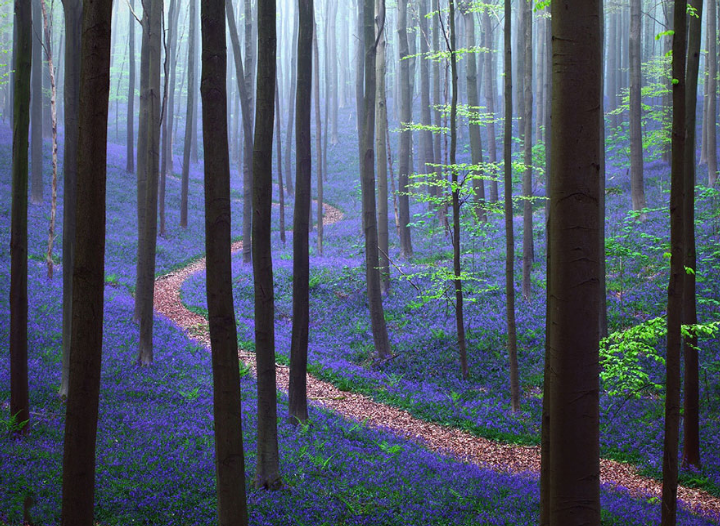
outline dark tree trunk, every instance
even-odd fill
[[[205,156],[205,240],[207,259],[207,303],[212,356],[214,417],[218,520],[222,526],[246,525],[248,521],[245,487],[245,477],[241,411],[241,399],[236,328],[232,293],[230,176],[228,145],[226,77],[227,63],[225,36],[225,12],[223,0],[201,0],[202,65],[201,83],[203,138]]]
[[[197,0],[189,0],[189,12],[188,55],[188,76],[187,91],[188,89],[183,156],[183,161],[181,181],[181,199],[180,226],[187,229],[188,221],[188,204],[189,182],[189,172],[193,132],[193,124],[196,120],[196,80],[195,45],[197,40],[196,36],[197,18]]]
[[[73,284],[70,370],[69,387],[66,410],[63,461],[62,502],[61,523],[65,526],[90,526],[94,525],[95,451],[98,415],[103,331],[105,229],[106,223],[106,163],[108,108],[110,85],[110,56],[112,0],[84,2],[82,29],[82,41],[79,61],[82,65],[79,94],[77,167],[76,238],[73,266]]]
[[[632,206],[634,211],[639,211],[646,207],[643,173],[643,143],[641,123],[641,59],[640,55],[641,41],[641,0],[630,0],[631,14],[629,45],[630,87],[630,138],[631,160],[631,190]]]
[[[249,132],[243,131],[252,137],[253,118],[255,101],[253,90],[256,73],[254,32],[252,0],[244,0],[244,12],[245,26],[244,30],[245,46],[245,55],[243,63],[243,75],[238,74],[239,79],[244,77],[246,98],[246,104],[242,107],[248,109],[247,113],[251,124]],[[252,255],[252,200],[253,192],[252,159],[253,155],[252,148],[252,141],[248,139],[244,141],[243,166],[243,243],[242,250],[244,263],[250,263]],[[238,50],[237,57],[241,56]]]
[[[33,32],[32,37],[32,62],[30,112],[31,110],[31,142],[30,146],[31,152],[31,204],[39,204],[43,202],[43,101],[42,86],[43,66],[41,36],[42,18],[40,0],[26,0],[32,3]]]
[[[412,254],[411,235],[409,225],[410,221],[408,189],[410,172],[411,128],[405,128],[412,124],[412,108],[410,74],[409,50],[407,28],[407,0],[398,0],[398,22],[399,74],[400,104],[400,137],[398,167],[398,185],[399,219],[401,254],[406,258],[410,258]]]
[[[376,130],[375,147],[377,154],[377,181],[378,239],[380,256],[379,263],[381,275],[381,291],[384,295],[389,291],[390,282],[388,206],[387,139],[386,130],[388,124],[385,75],[386,71],[386,50],[385,27],[379,27],[381,20],[377,18],[378,31],[382,31],[379,37],[376,55]],[[376,0],[376,13],[385,13],[385,0]]]
[[[552,146],[552,170],[550,194],[548,293],[548,359],[546,378],[549,382],[544,401],[548,413],[543,419],[543,434],[548,433],[542,460],[547,482],[543,484],[541,524],[559,525],[572,524],[600,525],[599,464],[599,333],[597,324],[599,305],[599,248],[600,132],[602,77],[601,1],[575,2],[567,1],[552,2],[553,49]]]
[[[671,249],[670,274],[668,289],[665,421],[665,432],[663,454],[663,480],[661,526],[672,526],[676,525],[677,502],[679,434],[680,420],[682,299],[685,279],[685,247],[683,226],[684,214],[684,195],[686,122],[686,57],[687,35],[686,20],[687,0],[674,0],[674,30],[672,50],[672,78],[678,80],[672,84],[673,94],[672,150],[670,211]]]
[[[63,211],[63,346],[61,383],[59,394],[63,398],[67,397],[69,380],[72,310],[72,279],[76,224],[75,215],[78,145],[78,123],[80,88],[80,66],[82,11],[82,0],[63,0],[65,24],[65,59],[64,110],[65,128],[63,171],[64,202]]]
[[[276,128],[275,132],[277,153],[278,186],[279,190],[279,220],[280,238],[284,247],[286,242],[285,209],[285,196],[283,174],[283,162],[281,132],[282,131],[281,120],[281,110],[282,106],[280,101],[279,84],[280,83],[276,82],[275,110]]]
[[[134,135],[135,109],[135,89],[136,77],[135,54],[135,25],[136,21],[133,13],[135,1],[130,0],[128,31],[129,59],[128,101],[127,105],[126,146],[126,171],[132,174],[135,170],[135,140]],[[66,38],[66,50],[68,46],[67,37]],[[67,56],[66,61],[71,58]],[[68,129],[66,124],[66,135]],[[66,25],[67,23],[67,13],[66,15]]]
[[[32,15],[29,3],[25,0],[15,0],[15,22],[16,28],[14,66],[14,73],[12,180],[11,238],[10,251],[11,256],[10,303],[10,359],[11,377],[10,400],[10,414],[21,427],[16,427],[15,432],[26,433],[29,427],[28,360],[27,326],[28,318],[28,293],[27,289],[28,273],[28,221],[27,217],[28,203],[28,138],[30,118],[32,51]]]
[[[308,417],[306,389],[308,336],[309,326],[309,220],[311,193],[311,112],[312,76],[313,0],[299,0],[299,31],[297,44],[296,143],[296,191],[293,224],[293,319],[290,354],[289,417],[291,422],[306,422]]]

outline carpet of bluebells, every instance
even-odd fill
[[[463,264],[473,279],[468,281],[466,318],[471,379],[461,380],[456,349],[453,306],[446,298],[447,281],[442,276],[451,255],[450,241],[425,203],[414,203],[414,258],[409,261],[399,259],[396,233],[391,231],[392,289],[384,301],[394,358],[381,364],[373,357],[362,266],[363,245],[357,163],[343,157],[343,152],[354,151],[353,122],[345,115],[341,143],[331,148],[325,199],[345,212],[343,221],[326,228],[323,257],[311,248],[311,322],[309,360],[311,372],[345,389],[359,391],[427,418],[489,437],[521,443],[538,442],[544,331],[544,237],[541,210],[536,215],[536,259],[531,302],[518,298],[518,330],[523,401],[520,414],[509,410],[503,277],[503,236],[499,214],[464,238]],[[96,520],[101,524],[212,524],[215,519],[211,369],[209,354],[163,318],[155,320],[155,364],[143,369],[134,363],[139,331],[132,320],[136,241],[134,175],[125,172],[125,146],[108,144],[108,211],[105,324],[97,460]],[[296,428],[279,419],[283,490],[271,493],[253,489],[257,404],[254,378],[242,377],[243,417],[251,524],[532,524],[540,508],[537,476],[499,474],[442,457],[388,433],[312,408],[310,425]],[[60,380],[62,247],[56,242],[56,278],[48,280],[44,261],[50,205],[48,181],[43,204],[29,207],[29,330],[31,423],[28,437],[16,441],[0,426],[0,523],[20,524],[24,497],[33,496],[32,519],[39,525],[59,522],[64,404],[56,397]],[[628,187],[624,170],[608,173],[608,237],[614,240],[608,261],[610,330],[621,329],[662,314],[667,280],[667,167],[659,164],[650,168],[646,184],[651,211],[643,224],[626,218]],[[656,475],[662,450],[662,391],[650,390],[639,396],[601,396],[603,454],[627,459]],[[190,189],[190,222],[187,230],[179,229],[179,179],[167,179],[167,235],[158,239],[157,275],[184,265],[203,254],[202,166],[192,165]],[[720,488],[719,343],[702,341],[701,426],[704,468],[699,473],[685,473],[685,479],[713,490]],[[9,341],[10,131],[4,124],[0,128],[0,266],[0,340]],[[718,264],[718,222],[705,199],[700,205],[702,220],[698,226],[701,315],[706,321],[718,316],[719,277],[710,270]],[[283,248],[274,212],[274,232],[278,361],[287,360],[291,327],[292,235]],[[657,499],[632,499],[620,488],[602,488],[603,525],[657,525],[660,511]],[[234,258],[234,291],[241,344],[253,349],[252,268],[241,263],[239,255]],[[0,375],[0,425],[9,426],[9,359],[7,346],[2,345]],[[188,308],[204,312],[204,272],[187,281],[181,293]],[[718,523],[680,511],[679,524],[701,525]],[[242,206],[233,199],[233,231],[240,233]],[[662,368],[649,360],[645,364],[652,379],[662,382]],[[241,179],[233,169],[232,197],[242,197]],[[287,397],[278,394],[279,415],[287,412]],[[287,205],[287,224],[292,224],[292,199]],[[62,217],[62,188],[60,184],[58,217]]]

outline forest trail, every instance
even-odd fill
[[[452,456],[462,461],[497,471],[524,474],[535,476],[540,472],[540,446],[525,446],[501,443],[476,436],[460,430],[421,420],[402,410],[376,402],[364,395],[342,391],[329,383],[307,374],[307,395],[310,402],[338,413],[345,417],[379,429],[389,430],[435,452]],[[191,337],[210,349],[208,323],[205,318],[186,309],[180,298],[180,290],[184,281],[194,274],[205,269],[205,257],[182,268],[155,279],[155,310],[175,323]],[[640,475],[634,466],[601,458],[601,483],[625,487],[632,495],[647,498],[661,498],[662,483]],[[720,516],[720,499],[700,490],[678,486],[678,498],[683,501],[682,505],[704,515]],[[329,225],[341,220],[343,216],[342,211],[324,203],[324,225]],[[287,393],[289,382],[289,367],[277,364],[277,387]],[[255,354],[240,349],[239,357],[255,375]],[[232,244],[233,254],[242,249],[242,241]]]

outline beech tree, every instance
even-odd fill
[[[630,68],[630,112],[629,116],[630,128],[631,172],[631,190],[632,206],[634,211],[639,211],[646,207],[646,202],[644,190],[643,163],[643,143],[641,121],[641,0],[630,0],[629,62]]]
[[[599,332],[597,323],[599,306],[599,224],[598,197],[600,186],[600,143],[599,130],[602,92],[601,1],[577,2],[567,0],[552,2],[553,65],[552,136],[548,254],[548,301],[546,373],[543,426],[541,486],[541,524],[555,525],[576,524],[600,525],[599,470]]]
[[[411,169],[410,159],[411,155],[412,94],[411,92],[407,18],[407,10],[408,0],[398,0],[398,18],[397,25],[399,56],[399,82],[398,86],[400,93],[400,141],[398,157],[398,190],[399,226],[401,253],[406,258],[410,258],[413,252],[411,240],[409,204],[409,177]]]
[[[387,293],[390,287],[389,233],[388,216],[388,175],[387,152],[387,133],[388,123],[385,76],[386,72],[386,45],[384,21],[377,17],[376,22],[378,34],[378,43],[376,53],[376,119],[375,150],[377,154],[377,224],[380,259],[379,263],[381,275],[381,290],[383,294]],[[385,13],[385,0],[376,0],[376,13]]]
[[[31,204],[39,204],[43,202],[43,93],[43,66],[41,32],[42,24],[42,14],[40,0],[26,0],[32,4],[32,21],[33,25],[32,42],[31,89],[30,109],[31,113],[31,139],[30,143],[31,153],[31,177],[30,181],[31,191]]]
[[[241,411],[241,398],[236,327],[232,291],[230,177],[227,123],[227,97],[226,86],[227,64],[225,33],[225,0],[201,0],[202,67],[201,82],[203,144],[205,155],[205,240],[207,268],[207,298],[209,329],[211,342],[213,381],[213,404],[215,439],[215,461],[217,481],[217,503],[219,524],[226,526],[248,524]]]
[[[134,135],[135,109],[135,87],[136,81],[135,50],[135,29],[134,8],[135,0],[129,0],[128,47],[129,45],[128,78],[127,115],[126,136],[126,171],[132,174],[135,170],[135,140]],[[68,21],[66,12],[66,27]]]
[[[522,0],[520,9],[524,11],[522,32],[524,44],[523,77],[523,101],[524,107],[522,107],[523,149],[524,167],[522,187],[523,203],[523,232],[522,295],[528,301],[531,295],[531,272],[534,259],[532,206],[533,206],[532,197],[532,147],[533,143],[532,136],[532,111],[533,105],[532,82],[533,61],[532,30],[532,19],[533,15],[531,0]]]
[[[84,1],[83,9],[81,51],[79,58],[82,68],[80,80],[78,122],[76,230],[73,270],[72,319],[69,387],[66,407],[62,481],[62,501],[61,524],[65,526],[90,526],[94,525],[95,453],[98,414],[103,332],[105,232],[106,220],[106,164],[108,111],[110,84],[110,56],[112,0]]]
[[[190,164],[193,134],[193,124],[196,119],[196,104],[195,100],[196,90],[196,71],[195,56],[196,52],[195,48],[197,19],[197,0],[188,0],[189,4],[188,63],[187,64],[188,73],[187,92],[188,90],[183,153],[183,160],[181,180],[181,197],[180,226],[187,229],[188,221],[189,168]]]

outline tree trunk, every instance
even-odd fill
[[[327,30],[326,61],[326,74],[328,78],[326,98],[328,99],[330,128],[330,143],[334,146],[339,142],[338,135],[338,68],[337,66],[338,62],[336,54],[337,50],[336,35],[336,22],[338,6],[337,0],[327,0],[327,17],[326,26]]]
[[[314,25],[313,42],[313,53],[314,57],[313,66],[313,96],[315,100],[315,114],[316,132],[315,137],[317,166],[316,170],[317,176],[317,245],[318,255],[322,256],[323,252],[323,226],[322,222],[323,214],[323,208],[322,204],[323,194],[323,154],[322,139],[323,137],[321,115],[320,86],[320,61],[319,56],[317,24],[313,21]],[[311,215],[309,221],[309,225],[312,225],[312,210],[310,210]]]
[[[73,266],[73,283],[71,345],[69,388],[66,409],[62,479],[62,501],[61,524],[67,526],[92,526],[94,522],[95,451],[98,415],[103,333],[104,271],[106,212],[106,165],[108,110],[110,84],[111,0],[84,2],[81,54],[77,58],[82,66],[79,95],[77,167],[76,238]]]
[[[441,166],[441,134],[436,132],[433,136],[433,143],[434,159],[436,164],[435,173],[435,180],[430,189],[430,195],[436,199],[430,200],[430,207],[437,208],[439,214],[442,215],[442,207],[439,202],[442,194],[443,182],[443,171]],[[435,108],[432,113],[434,126],[440,127],[442,123],[441,112],[438,105],[442,104],[440,93],[440,65],[439,61],[433,61],[432,68],[433,83],[432,98]],[[439,0],[432,0],[433,20],[433,25],[432,46],[434,51],[439,52],[440,48],[440,23]]]
[[[523,88],[524,89],[522,127],[524,131],[523,135],[524,167],[522,188],[523,198],[523,232],[522,293],[524,298],[529,301],[531,296],[531,273],[534,256],[532,208],[532,115],[533,100],[532,89],[532,58],[533,54],[532,41],[532,8],[530,2],[523,0],[521,9],[525,11],[523,16],[524,66],[523,77],[524,75]]]
[[[640,55],[641,41],[641,0],[630,0],[631,16],[629,43],[630,89],[630,138],[631,160],[631,190],[632,206],[634,211],[639,211],[646,207],[646,202],[644,190],[643,169],[643,144],[641,122],[641,59]]]
[[[13,430],[17,433],[27,433],[29,429],[28,358],[27,328],[28,320],[28,294],[27,290],[28,272],[28,221],[27,217],[28,201],[28,138],[30,119],[32,51],[32,16],[31,7],[26,0],[15,0],[15,24],[14,89],[12,175],[11,241],[10,248],[11,259],[10,284],[10,367],[11,371],[10,406],[10,415],[18,426]]]
[[[671,170],[670,222],[671,246],[670,277],[668,289],[665,419],[665,432],[663,454],[663,480],[661,526],[672,526],[676,525],[678,472],[678,450],[680,418],[681,364],[681,343],[682,306],[685,270],[684,213],[684,191],[686,139],[686,55],[687,35],[686,20],[687,0],[675,0],[674,5],[674,30],[672,52],[672,78],[677,80],[673,85],[672,163]]]
[[[493,166],[490,183],[490,202],[495,204],[498,200],[498,169],[494,167],[498,161],[496,149],[495,110],[496,111],[495,105],[496,97],[495,92],[496,84],[494,62],[494,53],[491,52],[485,60],[485,94],[487,109],[490,119],[487,126],[488,140],[488,153],[489,163]],[[490,50],[494,49],[494,44],[492,25],[489,10],[485,9],[482,16],[484,39],[484,47]]]
[[[545,403],[548,413],[543,420],[543,434],[548,433],[542,460],[548,481],[542,487],[542,517],[551,525],[580,524],[599,525],[601,520],[599,486],[599,335],[597,322],[599,306],[599,249],[600,131],[602,79],[601,1],[575,2],[566,0],[552,3],[553,50],[552,147],[548,259],[548,318],[547,322],[549,363],[547,371],[550,387],[545,393]]]
[[[205,155],[205,240],[207,259],[207,297],[209,328],[211,342],[213,381],[213,411],[214,415],[218,521],[223,526],[248,524],[245,484],[244,458],[241,413],[241,399],[235,316],[232,292],[230,174],[228,146],[226,77],[227,67],[224,2],[220,0],[201,0],[202,65],[201,84],[203,139]]]
[[[183,155],[183,161],[181,181],[181,199],[180,226],[187,229],[188,221],[189,172],[193,129],[193,124],[196,120],[196,75],[195,50],[197,26],[197,0],[189,0],[189,12],[188,55],[188,61],[187,65],[188,73],[188,79],[187,88],[188,92],[187,101]]]
[[[504,67],[505,74],[504,83],[505,126],[504,133],[504,209],[506,240],[506,257],[505,266],[506,288],[506,316],[508,335],[508,350],[511,391],[511,406],[514,413],[520,410],[519,391],[515,305],[514,264],[515,254],[514,239],[512,191],[512,95],[512,62],[511,39],[511,15],[510,0],[505,0]]]
[[[717,75],[718,71],[717,62],[717,3],[713,0],[708,1],[707,26],[707,32],[710,36],[708,40],[708,89],[707,110],[704,120],[706,131],[706,149],[708,173],[708,186],[714,186],[717,179],[717,135],[716,131],[717,99]]]
[[[385,75],[386,71],[386,49],[385,28],[383,23],[383,27],[378,27],[379,35],[376,58],[376,128],[375,147],[377,154],[377,160],[378,238],[380,257],[379,262],[381,277],[381,291],[384,295],[389,291],[390,283],[388,204],[387,143],[386,129],[388,125]],[[385,13],[385,0],[376,0],[376,13]],[[376,23],[380,24],[381,20],[379,18]]]
[[[311,112],[312,78],[313,0],[299,0],[299,30],[297,44],[296,143],[296,191],[293,224],[293,318],[290,353],[289,418],[291,422],[306,422],[308,418],[306,387],[308,334],[309,330],[309,220],[311,193]]]
[[[40,4],[40,0],[26,0],[32,3],[32,18],[33,22],[32,47],[31,104],[31,182],[31,204],[39,204],[43,202],[43,103],[42,82],[43,70],[42,47],[39,30],[42,26],[42,16]]]
[[[254,32],[252,0],[244,0],[244,9],[245,27],[244,31],[245,45],[245,55],[243,63],[247,102],[244,107],[248,107],[248,114],[251,122],[250,137],[252,137],[252,132],[254,108],[254,96],[253,89],[256,72],[255,57],[256,47],[254,37]],[[244,142],[245,146],[243,168],[243,245],[242,250],[244,263],[250,263],[252,254],[252,198],[253,194],[252,185],[253,181],[252,170],[252,141],[248,139]]]
[[[80,91],[80,66],[82,11],[82,0],[63,0],[65,24],[65,59],[64,110],[65,130],[63,169],[63,185],[64,189],[63,206],[63,238],[62,242],[63,262],[63,342],[61,382],[59,394],[62,398],[67,397],[69,377],[72,313],[72,279],[76,225],[75,212],[78,150],[78,122]]]
[[[701,23],[703,7],[703,0],[692,0],[692,5],[697,11],[697,15],[690,18],[688,32],[689,40],[686,79],[686,131],[685,154],[683,235],[685,246],[684,274],[682,318],[683,325],[694,325],[698,324],[697,311],[695,271],[697,267],[695,231],[696,131],[696,113],[698,80],[700,56]],[[684,336],[683,347],[684,364],[683,459],[683,465],[697,468],[701,467],[699,427],[699,381],[698,338],[695,332],[691,331],[689,336]]]
[[[134,130],[135,114],[135,88],[136,78],[135,53],[136,49],[135,44],[135,18],[133,13],[135,0],[130,0],[128,12],[129,12],[128,27],[129,62],[128,93],[126,134],[126,171],[132,174],[135,170]],[[67,23],[67,13],[66,15],[66,25]]]
[[[146,81],[140,80],[145,89],[141,99],[148,109],[139,116],[146,121],[140,127],[140,133],[145,133],[144,148],[138,148],[138,155],[144,157],[143,163],[138,165],[138,172],[143,171],[146,184],[143,200],[138,203],[144,210],[144,220],[138,242],[138,270],[136,292],[136,302],[140,327],[140,338],[137,362],[145,367],[153,362],[154,286],[156,255],[158,195],[160,116],[161,97],[160,86],[161,52],[161,22],[163,14],[163,0],[145,0],[146,9],[143,14],[143,48],[142,53],[147,55],[148,66],[141,74],[147,76]]]
[[[381,290],[381,278],[378,266],[378,241],[375,193],[375,178],[374,167],[375,163],[374,146],[376,81],[375,17],[374,0],[364,0],[362,16],[364,35],[364,105],[363,114],[364,118],[363,131],[360,143],[363,155],[361,157],[361,177],[362,209],[365,238],[365,258],[367,291],[373,337],[377,357],[382,360],[392,355],[385,322]],[[385,11],[381,9],[378,14],[380,27],[385,25]]]
[[[409,226],[410,220],[408,191],[410,168],[411,131],[409,127],[412,123],[412,108],[410,76],[409,50],[407,28],[407,0],[398,0],[398,37],[399,59],[400,117],[400,137],[398,167],[398,191],[401,255],[409,259],[412,255],[411,235]]]
[[[480,112],[477,76],[477,59],[474,52],[467,54],[467,93],[470,112]],[[475,204],[474,208],[476,217],[480,221],[486,221],[485,203],[485,190],[483,178],[483,170],[475,168],[472,172],[472,181]],[[481,137],[479,123],[474,123],[471,117],[469,127],[469,133],[472,164],[480,166],[483,162]],[[466,48],[471,49],[476,45],[474,13],[467,9],[463,14],[465,28]]]
[[[427,16],[429,8],[428,0],[421,0],[419,5],[420,51],[421,56],[420,67],[421,124],[428,127],[432,126],[430,94],[430,61],[427,57],[430,51],[429,38],[430,40],[429,26]],[[435,161],[433,146],[433,134],[429,128],[420,132],[420,143],[422,163],[422,169],[425,174],[429,185],[428,191],[431,196],[433,191],[432,183],[434,179],[433,175],[436,169],[433,165]],[[377,157],[382,158],[379,149]]]
[[[276,82],[275,108],[276,130],[275,130],[277,158],[278,181],[279,195],[279,220],[280,238],[284,247],[286,242],[285,209],[285,198],[283,174],[282,168],[283,164],[282,146],[281,133],[282,129],[281,122],[281,110],[282,106],[280,101],[279,82]]]
[[[295,54],[291,52],[291,63],[288,105],[288,122],[286,136],[286,145],[287,150],[285,160],[286,187],[289,195],[291,196],[295,193],[292,177],[291,163],[292,151],[291,145],[294,126],[294,121],[296,106],[295,100],[297,80],[297,58]],[[293,37],[289,47],[295,46],[298,40],[299,24],[298,16],[295,13],[293,27]]]

